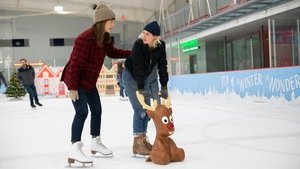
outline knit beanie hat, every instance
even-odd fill
[[[153,35],[158,36],[160,36],[160,28],[157,22],[155,21],[153,21],[151,22],[146,25],[145,24],[144,30],[148,31],[149,32]]]
[[[96,8],[95,9],[94,15],[93,18],[94,23],[107,20],[114,19],[115,17],[115,16],[114,12],[105,5],[103,4],[98,4]]]

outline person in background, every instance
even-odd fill
[[[106,156],[112,155],[112,151],[104,146],[101,140],[100,131],[102,118],[101,120],[102,110],[101,103],[98,91],[96,87],[96,83],[106,55],[107,56],[113,58],[127,58],[131,52],[127,50],[122,50],[114,48],[110,35],[111,30],[115,25],[115,13],[104,4],[97,4],[99,5],[94,5],[93,26],[83,32],[76,38],[72,53],[63,71],[61,80],[64,81],[69,91],[69,97],[71,98],[75,111],[75,115],[72,123],[71,136],[71,148],[68,157],[68,163],[71,164],[77,161],[84,164],[87,163],[93,163],[93,160],[82,152],[83,142],[82,144],[81,137],[84,125],[84,124],[88,114],[88,105],[91,112],[90,134],[92,138],[91,137],[90,149],[92,154],[99,153]]]
[[[39,102],[39,99],[37,94],[36,87],[34,83],[35,77],[35,73],[34,69],[31,65],[27,64],[27,60],[23,58],[21,59],[20,60],[21,66],[18,70],[17,75],[17,77],[22,83],[27,92],[28,92],[30,100],[30,104],[32,108],[36,108],[36,105],[41,106],[43,105]]]
[[[165,42],[160,39],[160,28],[157,22],[154,21],[149,23],[145,26],[143,31],[135,42],[132,49],[132,54],[126,59],[125,64],[125,68],[123,72],[123,83],[127,92],[129,99],[134,111],[133,118],[133,133],[134,137],[133,144],[132,148],[133,154],[148,155],[152,149],[152,145],[149,142],[146,135],[149,118],[146,112],[141,105],[138,100],[136,95],[136,91],[143,95],[147,104],[150,104],[151,91],[150,90],[150,81],[153,82],[153,80],[157,79],[157,72],[158,70],[159,79],[161,86],[161,97],[166,98],[168,97],[168,92],[167,88],[168,78],[166,52]]]
[[[4,85],[6,87],[7,87],[7,83],[2,71],[0,71],[0,89],[2,85],[2,81]]]
[[[124,64],[121,60],[119,63],[118,61],[117,68],[118,68],[117,71],[117,82],[120,88],[120,100],[123,101],[127,100],[127,94],[124,88],[124,86],[122,80],[122,76],[125,64],[124,66]]]

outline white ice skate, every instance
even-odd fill
[[[82,151],[83,143],[81,141],[75,142],[77,143],[72,144],[71,149],[68,156],[68,161],[69,165],[65,167],[84,167],[93,166],[93,162],[92,158],[89,157],[85,155]],[[75,162],[76,161],[82,164],[82,166],[72,166]],[[86,164],[90,164],[88,166],[84,165]]]
[[[100,136],[97,137],[92,139],[91,142],[90,146],[91,152],[92,155],[95,156],[96,156],[96,154],[97,152],[104,156],[105,157],[113,157],[113,152],[109,149],[105,147],[101,141],[101,140]]]

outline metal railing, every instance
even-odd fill
[[[222,13],[234,7],[251,0],[194,0],[193,3],[192,3],[181,9],[172,14],[168,17],[165,17],[162,21],[161,26],[162,24],[162,36],[165,38],[173,35],[174,34],[178,33],[184,29],[189,27],[199,22],[207,19],[214,16],[214,15]]]

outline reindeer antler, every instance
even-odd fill
[[[155,111],[155,109],[157,105],[157,101],[155,100],[154,99],[153,106],[151,107],[145,103],[144,96],[137,91],[136,92],[137,98],[142,106],[143,106],[144,109],[152,111]]]
[[[162,105],[164,105],[169,109],[171,106],[171,102],[170,95],[168,95],[167,99],[163,99],[162,97]]]

